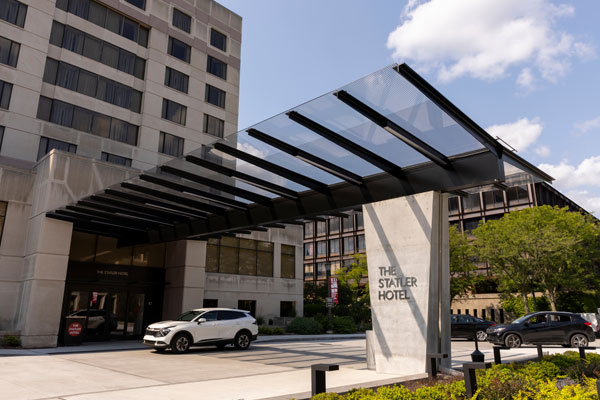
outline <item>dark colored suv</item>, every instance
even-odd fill
[[[485,341],[487,337],[486,330],[487,328],[495,325],[495,323],[468,315],[457,315],[453,314],[451,317],[451,338],[464,338],[473,340],[475,337],[480,341]]]
[[[492,343],[504,345],[508,347],[515,348],[520,347],[522,343],[535,344],[559,344],[568,347],[585,347],[596,338],[590,323],[577,314],[565,312],[536,312],[524,316],[517,319],[510,324],[493,326],[487,329],[487,340]]]

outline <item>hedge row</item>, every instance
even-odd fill
[[[481,370],[477,371],[478,390],[473,399],[480,400],[586,400],[598,399],[596,380],[600,372],[600,355],[594,354],[588,354],[586,360],[580,360],[578,353],[570,351],[565,353],[545,357],[539,362],[518,363],[495,365],[489,370]],[[402,386],[384,387],[380,388],[376,391],[369,389],[356,389],[344,395],[333,393],[325,393],[314,396],[311,400],[467,400],[464,381],[456,381],[452,383],[444,383],[431,386],[424,386],[412,391]]]

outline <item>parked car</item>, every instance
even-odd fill
[[[591,342],[595,341],[595,334],[592,328],[592,324],[577,314],[566,312],[536,312],[521,317],[509,324],[503,325],[497,325],[487,329],[487,340],[492,343],[504,345],[508,347],[515,348],[520,347],[522,343],[537,344],[558,344],[568,347],[586,347]]]
[[[149,325],[143,339],[143,343],[160,351],[170,348],[173,353],[186,353],[191,346],[214,346],[222,348],[229,344],[233,344],[237,349],[244,350],[248,348],[251,342],[257,339],[258,333],[258,327],[256,321],[247,311],[234,309],[220,308],[202,308],[185,312],[174,320],[160,322]]]
[[[451,338],[464,338],[474,340],[476,337],[478,341],[485,341],[487,337],[486,331],[488,327],[496,325],[494,322],[489,321],[468,315],[454,314],[451,317]]]
[[[600,326],[598,320],[598,315],[594,313],[578,313],[580,316],[592,324],[592,328],[595,333],[596,338],[600,338]]]

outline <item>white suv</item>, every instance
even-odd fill
[[[234,309],[218,308],[203,308],[185,312],[174,320],[155,323],[148,326],[143,341],[144,345],[152,346],[159,352],[171,347],[172,353],[183,353],[188,351],[191,346],[215,346],[220,349],[229,344],[233,344],[237,349],[246,350],[250,345],[251,341],[256,340],[258,333],[258,327],[255,319],[246,311]]]

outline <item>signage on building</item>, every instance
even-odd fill
[[[330,296],[332,299],[333,303],[337,304],[339,303],[338,296],[338,278],[336,277],[330,277]]]
[[[392,266],[383,266],[378,268],[379,275],[377,288],[378,290],[378,300],[390,301],[393,300],[410,300],[410,293],[407,288],[413,287],[417,287],[417,278],[412,276],[398,276],[396,273],[396,268]]]
[[[82,333],[82,324],[77,322],[70,323],[67,329],[68,335],[73,337],[78,336]]]

